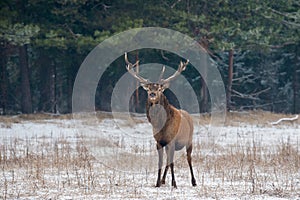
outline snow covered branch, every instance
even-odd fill
[[[288,118],[282,118],[275,122],[271,122],[270,124],[272,125],[276,125],[283,121],[294,121],[298,119],[298,115],[294,116],[296,117]]]

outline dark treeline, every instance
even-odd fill
[[[67,113],[72,111],[72,93],[74,81],[78,70],[84,59],[95,46],[110,36],[132,28],[143,27],[160,27],[172,29],[188,35],[197,41],[204,47],[218,67],[226,86],[227,108],[231,110],[262,109],[274,112],[295,113],[300,113],[300,4],[298,0],[261,1],[257,0],[242,1],[230,0],[156,0],[152,1],[130,0],[98,0],[94,1],[82,0],[2,0],[0,4],[0,114],[7,114],[42,112]],[[97,110],[110,110],[110,97],[116,81],[126,72],[125,65],[123,58],[118,58],[107,70],[101,78],[95,99]],[[176,55],[158,50],[140,50],[131,52],[131,58],[137,57],[143,61],[162,63],[176,68],[180,59]],[[209,94],[200,76],[192,68],[184,72],[197,94],[201,112],[209,111]],[[144,106],[145,94],[143,90],[139,90],[133,94],[130,102],[131,111],[143,112]],[[172,102],[176,104],[176,98],[170,91],[166,91]]]

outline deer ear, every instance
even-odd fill
[[[169,88],[169,84],[170,85],[168,81],[167,83],[165,83],[161,86],[162,92],[166,89]]]

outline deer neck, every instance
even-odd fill
[[[160,101],[154,104],[148,100],[146,106],[146,112],[148,120],[152,125],[154,130],[156,133],[164,129],[172,117],[173,114],[171,106],[168,101],[166,97],[162,94]]]

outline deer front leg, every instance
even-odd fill
[[[168,170],[169,166],[170,165],[166,165],[165,169],[161,182],[161,184],[165,184],[165,181]]]
[[[158,176],[157,178],[156,187],[160,187],[161,185],[161,173],[163,161],[163,147],[159,144],[157,144],[157,149],[159,158],[158,165]]]
[[[173,162],[175,149],[175,145],[172,143],[170,144],[166,147],[167,153],[167,166],[170,166],[171,170],[172,178],[172,186],[175,188],[177,188],[176,181],[175,182],[174,168],[174,164]]]

